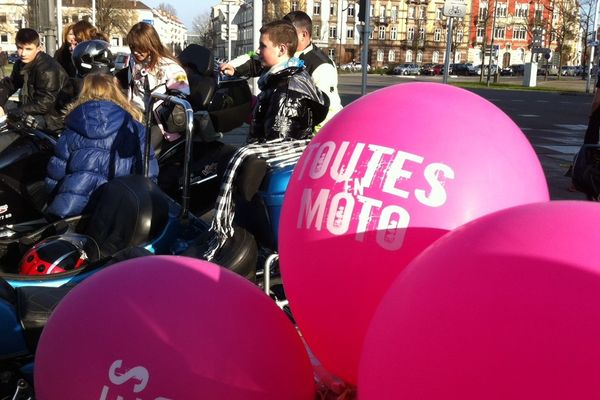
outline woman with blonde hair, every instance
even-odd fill
[[[90,74],[85,76],[79,98],[69,106],[65,122],[66,128],[60,137],[55,148],[55,154],[48,163],[46,183],[53,197],[47,209],[47,213],[61,218],[81,214],[85,208],[93,192],[101,185],[115,177],[143,173],[143,159],[145,139],[145,127],[141,124],[142,113],[126,99],[110,74]],[[158,174],[158,164],[151,150],[150,177],[155,181]]]
[[[69,77],[75,77],[76,73],[75,66],[72,60],[72,53],[77,43],[75,37],[73,30],[73,24],[64,27],[63,34],[63,42],[60,48],[56,51],[54,55],[54,59],[58,61],[65,70]]]

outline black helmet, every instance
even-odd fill
[[[92,72],[107,73],[113,73],[115,69],[112,52],[109,49],[109,43],[102,40],[91,40],[78,43],[73,52],[72,59],[77,71],[77,76],[82,77]]]

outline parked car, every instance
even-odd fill
[[[507,67],[501,69],[500,74],[500,75],[505,76],[511,76],[524,75],[524,64],[514,64]]]
[[[551,64],[547,66],[545,65],[538,66],[537,75],[542,75],[557,76],[559,72],[558,67],[554,65]]]
[[[499,71],[498,65],[494,64],[491,65],[485,64],[483,70],[483,75],[486,76],[488,75],[488,70],[490,75],[494,75],[498,73]],[[480,75],[482,74],[482,70],[481,65],[477,65],[476,68],[476,75]]]
[[[8,63],[13,64],[19,59],[19,57],[17,53],[13,53],[8,55]]]
[[[425,63],[427,64],[423,64],[420,69],[420,74],[423,75],[434,75],[434,67],[437,65],[434,63]]]
[[[438,64],[433,67],[433,74],[436,75],[442,75],[444,71],[444,64]],[[452,68],[450,64],[449,73],[451,74],[452,72]]]
[[[400,65],[399,65],[394,68],[393,73],[399,75],[419,75],[420,71],[419,65],[410,63],[405,63]]]
[[[114,62],[116,71],[120,70],[128,66],[129,64],[130,53],[118,52],[115,56]]]
[[[577,74],[577,70],[575,66],[562,66],[561,69],[561,76],[576,76]]]

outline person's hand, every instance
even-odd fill
[[[15,122],[20,122],[25,120],[26,115],[21,109],[17,108],[18,109],[14,109],[10,110],[6,113],[8,121]]]
[[[235,73],[235,69],[232,65],[227,63],[224,63],[219,66],[219,68],[220,72],[225,75],[229,76],[233,76]]]

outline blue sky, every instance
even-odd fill
[[[188,29],[191,29],[192,22],[195,17],[210,10],[210,7],[220,2],[217,0],[202,0],[198,1],[184,0],[142,0],[143,3],[150,7],[154,8],[163,3],[173,6],[177,11],[178,18],[185,24]]]

